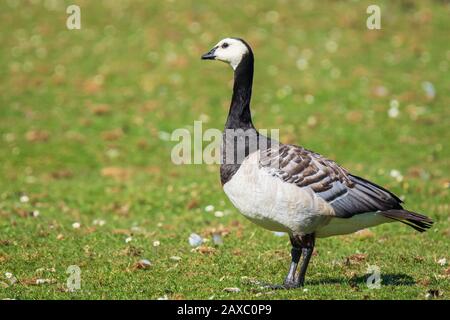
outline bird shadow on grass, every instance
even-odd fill
[[[366,285],[370,276],[371,275],[367,274],[362,276],[355,276],[349,279],[344,277],[331,277],[314,280],[307,281],[307,284],[312,285],[337,284],[348,284],[353,287],[353,286]],[[381,286],[411,286],[417,284],[412,277],[406,274],[401,274],[398,273],[394,274],[381,274]]]
[[[352,278],[338,277],[321,277],[320,279],[316,279],[306,280],[305,286],[336,285],[348,285],[353,288],[364,286],[368,286],[368,279],[371,275],[369,274],[359,276],[353,276]],[[400,274],[385,274],[381,275],[381,286],[411,286],[417,284],[412,277],[406,274]],[[271,284],[252,279],[248,279],[244,281],[244,284],[248,285],[261,287],[265,289],[276,290],[281,289],[285,289],[281,284],[275,285],[271,285]],[[369,284],[371,283],[369,280]]]

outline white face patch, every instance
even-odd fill
[[[241,61],[243,56],[248,52],[246,45],[241,41],[236,39],[230,38],[225,38],[216,44],[217,49],[214,51],[215,59],[218,60],[229,63],[235,71]]]

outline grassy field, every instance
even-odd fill
[[[0,298],[29,299],[398,299],[450,299],[450,228],[449,211],[450,69],[449,4],[445,1],[376,1],[382,9],[382,30],[366,29],[366,7],[374,1],[172,1],[7,1],[0,3],[0,274]],[[352,235],[318,240],[317,251],[310,264],[305,290],[273,291],[260,289],[254,282],[281,283],[289,265],[289,238],[255,227],[235,210],[221,189],[217,165],[173,165],[169,155],[175,143],[167,138],[176,128],[191,128],[195,120],[204,120],[203,128],[223,128],[229,104],[233,73],[227,65],[200,61],[200,55],[225,36],[241,36],[253,45],[256,58],[252,106],[255,125],[260,128],[279,128],[282,141],[301,145],[332,158],[357,175],[361,175],[388,188],[405,199],[406,208],[432,216],[436,225],[423,235],[401,224],[384,225]],[[66,6],[75,3],[81,7],[81,30],[66,30]],[[81,268],[81,290],[71,292],[66,288],[67,268],[73,264]],[[381,289],[369,289],[366,284],[368,266],[379,266],[382,279]],[[195,232],[209,241],[193,250],[187,238]],[[214,244],[212,234],[221,234],[223,245]],[[230,287],[240,288],[240,292],[227,292]],[[142,259],[150,260],[151,266],[143,266]]]

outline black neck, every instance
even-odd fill
[[[250,52],[244,56],[234,72],[234,82],[232,99],[228,116],[225,128],[228,129],[245,129],[254,128],[252,122],[250,108],[250,104],[252,88],[253,74],[253,67],[254,61],[252,52]]]

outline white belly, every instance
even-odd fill
[[[258,152],[255,152],[245,159],[237,172],[233,175],[232,179],[223,186],[225,192],[236,208],[246,217],[255,223],[267,229],[275,231],[282,231],[292,233],[306,234],[314,232],[317,228],[327,223],[334,214],[332,207],[325,201],[306,188],[299,188],[298,186],[282,181],[280,178],[272,176],[265,168],[259,168],[258,163]]]
[[[321,226],[316,232],[316,237],[327,237],[336,235],[340,235],[352,233],[360,230],[378,225],[384,223],[390,222],[394,222],[394,220],[387,218],[382,215],[375,212],[370,213],[358,214],[350,218],[331,218],[328,224]]]

